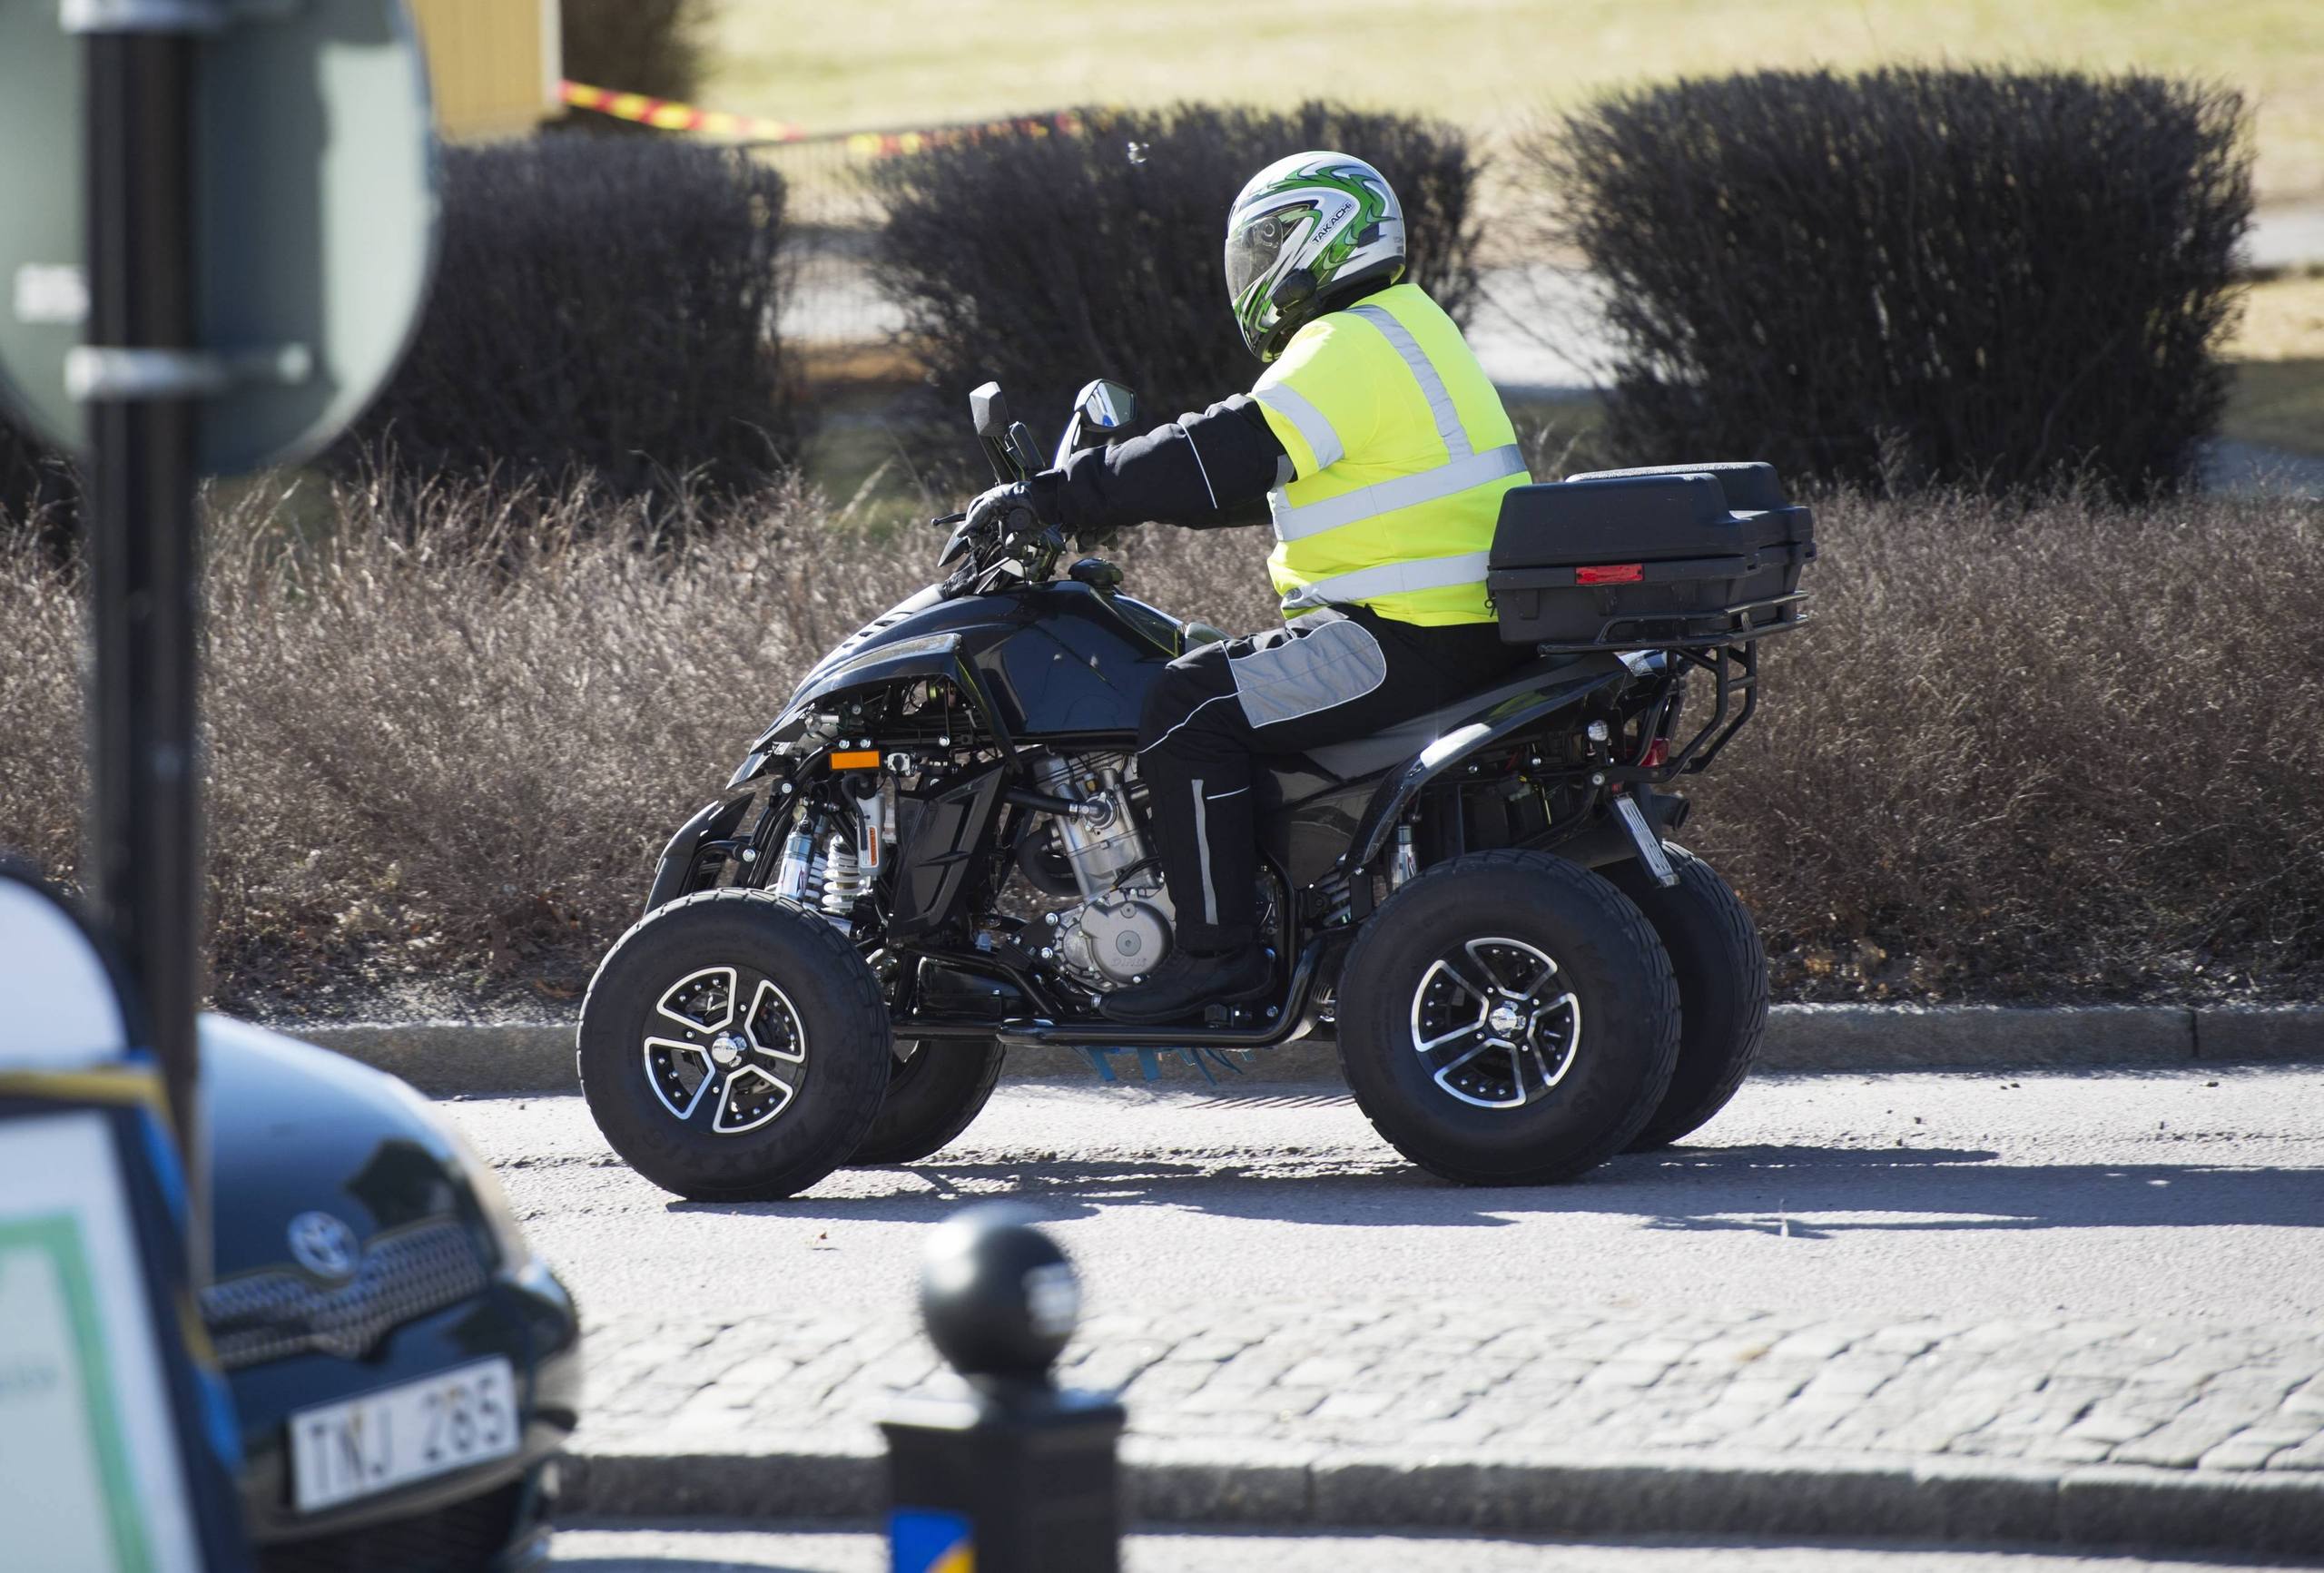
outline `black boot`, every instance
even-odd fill
[[[1189,1019],[1207,1005],[1251,1000],[1271,992],[1273,968],[1264,949],[1248,945],[1228,954],[1209,956],[1175,950],[1142,982],[1108,995],[1100,1004],[1106,1018],[1125,1023],[1157,1024]]]

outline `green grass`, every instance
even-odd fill
[[[2236,368],[2236,381],[2223,425],[2224,434],[2235,439],[2309,455],[2324,455],[2324,359],[2241,362]]]
[[[2226,352],[2236,364],[2236,383],[2224,424],[2225,434],[2238,439],[2305,454],[2324,455],[2324,276],[2276,280],[2255,286],[2245,298],[2243,314]]]
[[[2226,80],[2255,99],[2262,196],[2277,200],[2324,194],[2324,5],[2313,0],[1185,0],[1167,7],[1103,5],[1078,0],[891,0],[857,5],[726,0],[716,37],[722,61],[704,96],[720,107],[783,118],[814,131],[935,124],[1086,103],[1150,104],[1191,98],[1280,104],[1312,96],[1433,113],[1495,134],[1611,88],[1661,78],[1761,67],[1950,61],[2146,69]]]

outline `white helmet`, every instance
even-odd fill
[[[1225,261],[1232,310],[1247,345],[1262,360],[1273,361],[1303,323],[1360,295],[1394,282],[1405,270],[1406,232],[1400,203],[1383,174],[1366,161],[1334,152],[1313,151],[1281,159],[1253,176],[1229,210]]]

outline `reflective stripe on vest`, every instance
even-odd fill
[[[1443,465],[1303,506],[1290,506],[1279,487],[1268,495],[1275,536],[1280,542],[1295,541],[1416,505],[1436,501],[1526,470],[1521,447],[1512,444],[1454,459]]]
[[[1344,457],[1344,448],[1329,420],[1306,398],[1287,385],[1279,384],[1260,389],[1256,396],[1257,402],[1285,418],[1298,432],[1312,451],[1316,471],[1326,469]]]
[[[1482,583],[1487,575],[1489,553],[1479,552],[1452,556],[1412,560],[1356,570],[1308,583],[1282,602],[1286,613],[1413,592],[1452,588]]]
[[[1450,393],[1434,367],[1405,326],[1384,309],[1368,304],[1352,307],[1349,312],[1374,325],[1411,370],[1427,399],[1434,426],[1451,460],[1468,457],[1472,449]]]

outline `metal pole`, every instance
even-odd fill
[[[91,406],[90,552],[94,650],[91,703],[95,808],[87,883],[97,916],[119,946],[162,1073],[188,1185],[192,1280],[208,1279],[207,1157],[198,1105],[195,1009],[201,988],[199,773],[196,749],[197,559],[192,401],[181,393],[161,397],[100,396]],[[180,352],[192,347],[195,324],[190,144],[192,42],[182,33],[95,32],[85,34],[89,345]]]

